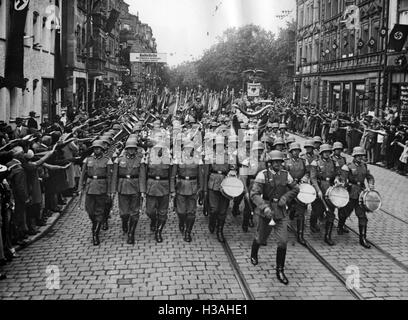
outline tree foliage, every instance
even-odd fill
[[[201,85],[212,90],[222,90],[228,86],[236,90],[245,89],[248,81],[262,82],[264,88],[278,96],[287,96],[292,85],[291,75],[294,71],[287,68],[294,68],[293,64],[295,48],[295,22],[288,23],[286,28],[280,30],[277,37],[272,33],[252,24],[238,28],[231,28],[226,30],[215,45],[205,51],[203,57],[196,61],[186,62],[169,70],[169,87],[174,88],[194,87]],[[267,72],[261,77],[257,78],[243,73],[244,70],[260,69]]]

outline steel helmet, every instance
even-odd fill
[[[280,151],[279,151],[273,150],[275,151],[271,151],[268,155],[268,159],[266,160],[271,161],[284,161],[284,154]]]
[[[339,149],[343,150],[344,148],[342,143],[340,142],[335,142],[333,145],[333,150]]]
[[[273,144],[274,147],[278,145],[283,145],[285,144],[282,138],[278,137],[279,138],[276,138]]]
[[[366,154],[366,150],[364,148],[360,147],[355,147],[353,150],[352,156],[355,157],[353,156],[358,156],[360,155],[365,156]]]
[[[323,144],[322,146],[321,144],[320,150],[320,154],[326,151],[332,152],[333,151],[332,147],[328,144]]]
[[[91,147],[93,148],[97,148],[98,147],[104,149],[102,150],[106,150],[104,143],[103,145],[104,141],[100,140],[97,140],[93,142]]]
[[[142,124],[141,123],[137,123],[134,128],[134,131],[142,131]]]
[[[295,138],[293,136],[289,136],[286,140],[286,143],[289,144],[296,142]]]
[[[125,149],[132,148],[136,148],[136,149],[138,148],[137,141],[132,139],[129,139],[126,143]]]
[[[294,150],[300,150],[301,152],[301,147],[300,143],[297,143],[295,142],[291,144],[289,149],[289,153],[290,152]]]
[[[284,124],[280,124],[279,126],[279,129],[287,129],[287,125],[283,123]]]
[[[114,124],[112,128],[113,130],[117,130],[118,131],[122,129],[120,124]]]
[[[317,142],[322,144],[323,142],[322,138],[319,136],[315,136],[313,139],[314,143],[316,143]]]
[[[264,150],[265,148],[264,144],[260,141],[255,141],[252,146],[251,150],[253,151],[260,150]]]
[[[314,140],[306,140],[304,144],[305,149],[307,147],[315,148],[314,147]]]
[[[219,126],[218,122],[214,121],[212,122],[211,122],[210,126],[213,127],[218,127]]]
[[[272,128],[277,129],[279,129],[279,123],[273,123],[272,126]]]
[[[273,124],[272,123],[268,123],[267,126],[267,128],[273,128]]]

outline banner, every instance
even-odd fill
[[[10,12],[10,27],[7,39],[5,70],[5,76],[4,85],[10,89],[15,87],[19,88],[23,88],[27,85],[24,79],[24,34],[27,14],[29,6],[29,0],[15,0],[11,1]]]
[[[248,83],[248,89],[247,93],[248,97],[259,97],[260,93],[261,85],[260,83]]]
[[[152,63],[166,63],[167,61],[167,54],[165,53],[130,53],[130,62]]]
[[[55,41],[54,64],[54,89],[58,89],[65,88],[67,87],[67,83],[66,79],[65,70],[64,66],[62,62],[61,49],[61,23],[57,28],[56,26],[55,35]],[[59,8],[59,0],[55,0],[55,6]],[[61,17],[59,16],[59,21],[61,21]],[[59,15],[60,13],[61,11],[59,10]]]
[[[106,33],[110,33],[115,26],[116,23],[120,15],[120,12],[115,9],[112,8],[110,12],[109,18],[107,19],[105,27],[105,31]]]

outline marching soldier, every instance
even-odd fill
[[[320,148],[323,143],[322,138],[320,136],[316,136],[313,138],[314,144],[314,153],[318,158],[320,155]]]
[[[167,221],[168,217],[169,204],[172,203],[175,195],[175,178],[172,172],[172,162],[169,150],[165,144],[159,141],[151,150],[146,165],[146,175],[147,181],[142,181],[141,190],[146,190],[146,213],[151,220],[151,231],[155,233],[155,238],[158,243],[163,243],[162,232]]]
[[[284,268],[287,248],[288,234],[288,217],[286,211],[286,205],[296,197],[299,191],[293,178],[288,172],[282,169],[282,165],[284,161],[284,155],[279,151],[271,151],[268,158],[270,164],[268,168],[258,173],[251,189],[250,195],[253,202],[256,206],[256,213],[258,216],[258,229],[252,245],[251,254],[251,262],[254,266],[258,264],[258,256],[259,246],[267,244],[267,240],[273,228],[273,223],[275,223],[275,233],[278,240],[278,246],[276,258],[276,275],[279,281],[285,285],[289,282],[284,272]]]
[[[100,243],[99,234],[102,224],[105,219],[105,210],[107,201],[111,198],[111,179],[112,161],[104,155],[105,147],[102,141],[98,140],[92,144],[93,151],[93,155],[85,159],[83,165],[82,172],[79,184],[79,192],[83,192],[83,188],[86,195],[85,204],[85,208],[92,222],[92,226],[93,244],[97,247]]]
[[[266,169],[265,154],[265,148],[263,143],[259,141],[256,141],[253,143],[251,156],[244,160],[240,169],[239,176],[242,181],[246,187],[245,194],[245,204],[243,218],[242,228],[244,232],[248,232],[248,227],[254,227],[253,218],[252,216],[255,206],[250,197],[249,191],[250,191],[252,187],[257,174],[259,172]]]
[[[366,238],[368,218],[367,217],[366,210],[359,202],[359,197],[361,193],[365,188],[365,181],[367,180],[370,190],[373,190],[375,181],[363,159],[366,155],[366,151],[360,147],[355,147],[352,156],[354,157],[353,161],[345,166],[343,170],[349,188],[350,200],[344,210],[339,211],[339,223],[338,227],[340,234],[344,233],[346,220],[351,214],[353,210],[358,218],[359,226],[359,232],[360,244],[364,247],[368,249],[371,247]]]
[[[112,193],[119,193],[118,202],[120,215],[122,222],[122,229],[124,234],[128,234],[127,244],[134,244],[135,230],[139,221],[141,205],[141,194],[143,194],[143,198],[145,198],[146,191],[145,186],[142,182],[146,180],[146,170],[142,160],[143,160],[143,155],[138,152],[137,140],[128,140],[125,147],[125,154],[117,158],[114,163],[112,183]]]
[[[290,159],[287,159],[285,163],[285,168],[293,178],[297,184],[303,183],[307,183],[310,179],[310,173],[306,164],[306,160],[299,157],[301,151],[301,147],[299,143],[292,143],[289,149],[290,155]],[[289,209],[294,218],[296,218],[297,226],[297,240],[300,244],[305,246],[306,244],[304,237],[305,213],[307,209],[307,206],[296,199],[295,199],[289,204]]]
[[[182,234],[184,233],[184,241],[188,242],[192,241],[191,233],[196,219],[197,203],[197,199],[203,185],[202,162],[199,156],[194,155],[195,147],[194,142],[190,141],[183,145],[183,149],[182,154],[179,160],[176,160],[173,166],[173,172],[172,176],[176,176],[177,180],[176,187],[176,209],[179,219],[179,229]]]
[[[327,144],[323,144],[320,149],[320,158],[317,162],[316,170],[312,171],[312,183],[317,191],[318,197],[312,204],[312,211],[310,219],[310,227],[312,232],[315,233],[321,231],[317,225],[318,218],[323,218],[325,211],[326,215],[325,236],[324,240],[328,245],[332,246],[336,243],[332,242],[331,236],[335,217],[334,212],[334,207],[331,203],[327,203],[324,199],[326,193],[329,188],[335,184],[335,181],[341,179],[341,169],[335,161],[331,159],[332,147]]]
[[[335,142],[333,145],[333,154],[332,158],[338,165],[341,169],[347,163],[346,158],[341,155],[342,152],[344,148],[342,143],[340,142]]]
[[[306,160],[306,164],[309,166],[314,165],[316,165],[316,161],[319,159],[319,155],[316,155],[314,151],[314,141],[312,140],[306,140],[304,144],[304,149],[307,151],[304,153],[302,153],[300,157]]]
[[[210,211],[209,216],[209,229],[210,233],[214,233],[215,229],[217,230],[217,239],[222,243],[226,242],[223,232],[230,200],[223,195],[221,191],[221,183],[226,178],[230,171],[235,169],[235,167],[229,164],[229,156],[225,151],[224,136],[218,135],[215,140],[215,153],[210,159],[207,155],[204,173],[204,190],[205,194],[208,193]]]

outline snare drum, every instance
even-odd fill
[[[312,185],[305,183],[299,185],[299,190],[300,190],[298,195],[297,198],[302,203],[307,205],[312,203],[316,200],[317,194],[315,189]]]
[[[236,177],[227,177],[222,181],[221,186],[221,190],[220,190],[224,197],[225,197],[231,200],[242,195],[244,192],[244,185],[242,181]]]
[[[359,202],[367,211],[372,212],[376,211],[381,209],[382,204],[382,200],[380,195],[377,191],[373,190],[365,190],[360,194],[359,198]]]
[[[348,203],[350,199],[348,191],[344,188],[340,186],[331,186],[333,187],[329,187],[326,193],[326,197],[334,207],[338,208],[342,208],[346,206]]]

